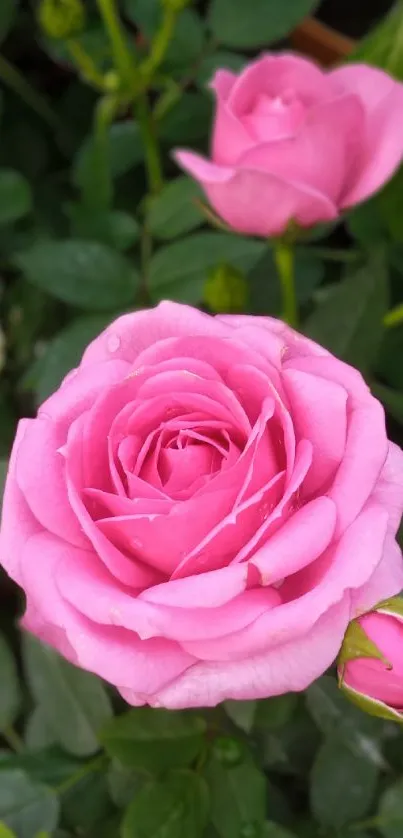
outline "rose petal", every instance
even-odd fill
[[[328,197],[333,203],[337,204],[352,164],[355,160],[356,146],[362,147],[364,137],[365,121],[363,109],[358,97],[351,94],[319,105],[309,112],[303,125],[295,137],[274,142],[262,142],[244,153],[237,163],[238,167],[248,170],[258,170],[272,175],[276,178],[303,188],[304,186]],[[331,158],[332,165],[328,166]]]
[[[309,186],[284,180],[272,174],[258,170],[234,169],[220,167],[195,154],[184,151],[178,151],[175,156],[180,166],[200,182],[215,211],[232,227],[239,232],[266,237],[282,234],[292,219],[303,227],[309,227],[316,223],[333,220],[338,214],[336,206],[328,197]]]
[[[17,459],[21,444],[30,421],[24,418],[18,424],[15,438],[9,462],[7,477],[3,497],[2,514],[0,536],[0,557],[1,563],[12,579],[20,584],[21,576],[20,561],[25,542],[33,535],[41,531],[41,526],[34,516],[19,487],[16,477],[16,471]]]
[[[230,92],[237,79],[237,75],[234,73],[226,69],[218,69],[215,73],[209,85],[216,93],[218,98],[227,99]]]
[[[18,484],[32,512],[43,528],[77,546],[86,547],[88,542],[70,505],[67,492],[65,477],[65,461],[59,450],[65,441],[65,434],[58,424],[42,416],[34,420],[25,420],[25,432],[20,444],[16,460],[16,475]]]
[[[122,360],[133,365],[140,353],[167,338],[175,338],[201,335],[215,337],[215,339],[229,335],[224,325],[219,326],[217,321],[210,316],[192,307],[172,302],[162,302],[156,308],[134,312],[124,315],[116,320],[89,345],[83,355],[81,366],[87,366],[99,362],[110,361],[111,357]]]
[[[339,650],[349,619],[349,600],[346,598],[328,611],[309,632],[287,644],[279,645],[267,652],[240,661],[196,663],[149,700],[154,707],[166,707],[170,709],[199,706],[203,707],[214,706],[227,699],[245,700],[263,698],[304,689],[322,674],[333,662]]]
[[[288,90],[295,91],[304,104],[309,105],[329,97],[331,87],[325,74],[309,60],[290,54],[285,53],[278,55],[264,55],[252,62],[248,66],[238,77],[231,90],[228,100],[228,105],[236,115],[240,116],[251,109],[256,98],[262,92],[274,98],[281,96]]]
[[[292,369],[284,371],[283,378],[290,403],[290,412],[298,439],[309,439],[313,446],[313,461],[304,483],[303,489],[304,495],[312,495],[319,490],[332,478],[343,457],[347,436],[347,391],[338,384]]]
[[[46,640],[46,623],[50,624],[51,643],[55,641],[53,627],[57,626],[63,630],[77,657],[77,664],[118,686],[136,690],[145,695],[155,692],[186,669],[193,661],[192,657],[183,651],[177,643],[162,639],[141,640],[132,632],[119,627],[98,625],[84,617],[61,597],[55,582],[59,565],[63,558],[75,550],[78,561],[83,551],[63,543],[60,539],[47,533],[42,533],[31,538],[26,543],[22,562],[24,587],[29,590],[32,603],[44,620],[42,638]],[[39,559],[44,574],[36,573]]]

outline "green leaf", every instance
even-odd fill
[[[385,186],[377,197],[380,213],[382,218],[382,222],[393,242],[403,243],[403,165]]]
[[[291,832],[287,829],[280,825],[270,821],[265,823],[264,830],[262,838],[297,838],[296,834]]]
[[[100,243],[72,239],[64,241],[38,241],[29,249],[14,256],[14,263],[23,273],[27,280],[43,290],[63,301],[86,309],[103,310],[115,309],[129,305],[133,300],[139,277],[129,261],[119,253]]]
[[[21,698],[20,689],[16,666],[13,655],[4,637],[0,633],[0,668],[1,678],[0,701],[0,731],[3,730],[13,723],[20,709]]]
[[[17,5],[16,0],[1,0],[0,7],[0,43],[3,42],[11,30],[17,15]]]
[[[160,119],[158,130],[161,138],[167,145],[193,143],[204,138],[208,131],[208,127],[212,120],[213,110],[213,104],[212,97],[206,93],[189,91],[184,93],[176,104]]]
[[[373,254],[371,262],[329,290],[323,300],[316,308],[304,325],[304,331],[311,338],[324,346],[337,356],[364,371],[370,369],[378,351],[384,330],[382,321],[388,306],[388,292],[387,273],[382,253]]]
[[[148,775],[144,772],[134,770],[123,765],[117,760],[112,760],[108,769],[107,776],[108,788],[110,796],[112,800],[118,808],[126,808],[136,795],[149,779]]]
[[[117,178],[127,173],[143,159],[143,147],[137,123],[131,120],[126,120],[121,122],[114,123],[109,130],[109,168],[112,178]],[[85,140],[75,158],[73,166],[73,184],[87,194],[97,194],[97,180],[99,176],[98,159],[96,144],[92,135]]]
[[[383,838],[401,838],[403,831],[403,778],[400,778],[383,792],[380,799],[376,826]]]
[[[403,424],[403,393],[388,387],[378,382],[371,382],[371,389],[375,397],[381,401],[389,415],[394,419],[401,424]]]
[[[106,211],[91,209],[84,204],[69,204],[68,211],[72,227],[71,231],[72,237],[82,238],[88,240],[97,241],[123,252],[131,248],[139,238],[140,228],[134,217],[128,213],[118,210]]]
[[[86,774],[63,793],[62,804],[63,823],[73,830],[74,834],[94,838],[101,838],[103,826],[113,814],[115,809],[109,795],[106,767],[100,759],[98,767]],[[111,837],[115,838],[119,833],[115,830]]]
[[[163,62],[163,69],[168,72],[186,71],[199,57],[203,49],[205,40],[205,28],[202,20],[198,14],[192,9],[184,9],[178,16],[176,23],[174,32]]]
[[[35,750],[46,748],[55,744],[55,736],[49,725],[49,721],[47,717],[46,709],[41,706],[36,706],[29,716],[26,723],[24,740],[28,749]]]
[[[329,736],[337,732],[340,739],[351,751],[355,755],[368,759],[376,766],[385,769],[386,765],[379,743],[383,733],[383,727],[380,722],[364,714],[355,707],[347,702],[338,687],[336,679],[330,676],[323,676],[308,688],[305,694],[306,704],[310,714],[319,729],[324,735]]]
[[[0,823],[0,838],[16,838],[15,833],[10,830],[2,823]]]
[[[150,293],[155,301],[168,298],[196,304],[202,299],[204,287],[209,271],[221,263],[226,263],[242,271],[249,271],[260,257],[265,247],[264,243],[230,234],[205,232],[193,234],[182,240],[171,244],[159,250],[151,260],[149,280]]]
[[[390,13],[381,19],[379,25],[370,31],[369,35],[359,41],[358,47],[354,50],[349,59],[355,62],[364,62],[372,66],[379,67],[400,81],[403,81],[403,50],[402,46],[403,34],[403,8],[401,2],[393,3]]]
[[[210,7],[209,20],[211,29],[214,36],[219,42],[227,46],[237,48],[250,48],[264,46],[271,42],[279,40],[285,36],[305,17],[312,12],[319,5],[318,0],[288,0],[282,4],[275,0],[250,0],[249,4],[242,0],[212,0]]]
[[[203,779],[196,774],[189,771],[178,771],[170,773],[163,781],[149,783],[143,790],[138,793],[127,810],[123,821],[122,832],[122,838],[180,838],[198,838],[202,835],[207,822],[209,805],[209,799],[207,787]]]
[[[276,730],[284,727],[294,714],[298,701],[296,694],[290,693],[285,695],[262,700],[257,702],[256,714],[255,721],[256,727],[263,728],[270,730]]]
[[[99,749],[97,735],[99,730],[113,712],[107,693],[100,680],[91,674],[78,669],[60,657],[51,649],[30,636],[26,634],[23,639],[23,647],[25,671],[32,694],[40,706],[46,711],[49,725],[58,743],[69,753],[79,756],[91,755]]]
[[[0,820],[8,827],[15,832],[18,838],[35,838],[39,831],[52,832],[57,825],[59,813],[59,805],[57,797],[52,790],[43,785],[34,782],[20,770],[1,771],[0,778]]]
[[[225,50],[218,50],[218,51],[205,57],[200,63],[196,79],[196,82],[199,86],[204,87],[209,84],[217,70],[222,69],[226,69],[238,73],[245,67],[247,60],[245,56]]]
[[[385,223],[379,205],[378,196],[376,196],[358,206],[348,213],[346,220],[347,226],[353,238],[357,240],[366,250],[371,250],[374,246],[383,244],[387,238],[387,232]]]
[[[49,342],[38,366],[38,374],[35,384],[36,399],[39,404],[58,388],[65,375],[72,369],[77,366],[87,345],[93,340],[104,330],[111,320],[111,315],[90,315],[85,317],[79,317],[58,333],[56,337]]]
[[[146,707],[140,707],[131,710],[123,715],[112,720],[102,729],[100,739],[107,752],[125,765],[160,772],[173,768],[185,766],[193,761],[203,746],[206,724],[202,718],[190,712],[174,712]]]
[[[34,752],[28,751],[23,751],[16,754],[8,752],[0,760],[0,784],[2,775],[1,772],[13,769],[18,769],[24,771],[34,781],[57,788],[61,784],[82,769],[83,765],[81,761],[67,754],[57,746],[51,746]]]
[[[403,351],[403,329],[400,325],[386,329],[377,359],[376,372],[382,381],[389,385],[397,390],[403,390],[403,368],[401,363],[401,359]]]
[[[224,702],[225,710],[233,722],[246,733],[250,733],[254,724],[257,706],[257,701],[242,701],[228,700]]]
[[[125,13],[129,20],[136,24],[140,30],[142,34],[149,38],[156,32],[161,20],[161,5],[160,0],[124,0],[123,4]]]
[[[0,169],[0,225],[13,223],[29,213],[32,207],[32,197],[29,184],[23,176],[18,172],[11,169]]]
[[[196,202],[202,195],[199,185],[193,180],[185,176],[181,176],[169,182],[156,197],[151,199],[149,205],[148,223],[151,232],[155,237],[165,240],[170,240],[186,233],[204,224],[204,217]]]
[[[311,774],[311,784],[310,791],[312,812],[319,822],[324,826],[340,829],[347,824],[366,815],[371,806],[378,777],[378,768],[365,757],[353,753],[347,743],[340,738],[339,734],[336,732],[326,738],[317,753]]]
[[[228,767],[212,756],[203,770],[210,790],[211,802],[211,819],[214,826],[221,838],[240,838],[251,826],[256,827],[257,835],[265,822],[266,807],[266,782],[265,775],[257,768],[252,759],[247,758],[241,763]]]

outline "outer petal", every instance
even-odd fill
[[[238,78],[236,74],[226,69],[219,69],[214,75],[210,83],[210,87],[215,91],[218,99],[226,100]]]
[[[256,142],[240,119],[239,120],[230,109],[227,103],[223,101],[218,101],[213,132],[212,147],[212,155],[213,159],[217,164],[230,165],[235,164],[242,155],[250,148],[254,146]]]
[[[255,170],[239,170],[220,167],[191,152],[179,151],[176,155],[176,159],[182,167],[200,182],[215,211],[234,229],[243,233],[265,237],[282,234],[292,219],[303,227],[309,227],[320,221],[328,221],[337,217],[339,211],[329,198],[310,187],[286,181],[271,174]]]
[[[153,637],[171,639],[180,641],[213,639],[243,629],[267,611],[280,603],[280,594],[273,588],[259,588],[247,590],[220,606],[211,608],[204,607],[201,612],[190,601],[187,608],[157,605],[144,598],[135,597],[122,589],[89,552],[74,550],[61,552],[62,557],[56,571],[56,582],[63,597],[92,622],[104,625],[120,626],[133,632],[143,640]],[[80,562],[80,574],[77,574],[77,562]]]
[[[25,543],[31,536],[41,531],[41,526],[32,513],[18,484],[16,477],[16,464],[19,451],[26,429],[29,425],[29,420],[21,420],[18,425],[17,431],[10,459],[3,499],[3,504],[0,537],[0,562],[12,578],[21,585],[21,573],[20,562]]]
[[[199,706],[213,706],[227,699],[247,700],[279,695],[287,692],[303,690],[316,679],[331,665],[338,653],[349,619],[349,598],[347,597],[328,610],[309,632],[288,643],[276,646],[269,651],[240,661],[212,662],[201,662],[192,666],[184,673],[150,699],[152,706],[174,709]]]
[[[142,695],[142,703],[147,702],[147,697],[184,671],[193,661],[192,657],[183,651],[178,644],[164,639],[140,640],[135,633],[119,627],[98,625],[84,617],[60,596],[56,583],[57,569],[67,547],[60,539],[45,533],[33,537],[27,542],[23,558],[23,586],[28,589],[32,607],[41,615],[41,639],[47,641],[47,627],[49,627],[49,642],[55,646],[57,642],[57,628],[61,629],[60,638],[66,637],[77,657],[77,664],[119,687],[135,690]],[[37,573],[37,562],[41,562],[42,574]],[[58,646],[63,655],[65,649]],[[26,627],[34,629],[32,624]]]
[[[392,535],[395,535],[400,525],[403,511],[403,450],[399,448],[395,443],[389,441],[389,446],[387,458],[373,494],[373,499],[385,507],[389,513],[389,528]]]
[[[372,114],[391,92],[398,87],[402,87],[389,74],[380,69],[364,64],[356,63],[358,64],[349,64],[338,68],[332,71],[328,74],[328,78],[335,91],[339,93],[352,93],[358,95],[365,107],[367,114]]]
[[[364,613],[373,607],[381,601],[398,594],[403,590],[403,568],[402,551],[392,535],[387,534],[384,545],[383,554],[381,560],[375,569],[368,582],[352,596],[352,619]]]
[[[65,441],[58,424],[42,416],[34,420],[26,420],[26,430],[18,452],[17,463],[17,481],[31,510],[43,528],[78,546],[84,547],[89,544],[71,507],[67,492],[65,473],[65,460],[59,450]]]
[[[403,140],[401,128],[401,116],[403,108],[403,86],[381,70],[358,64],[341,68],[330,73],[330,80],[340,89],[355,93],[359,96],[365,107],[367,116],[367,125],[366,140],[357,166],[352,175],[348,188],[343,198],[343,206],[348,207],[364,200],[379,189],[390,178],[403,159]]]
[[[346,389],[349,395],[349,423],[345,453],[338,469],[333,483],[327,494],[335,501],[338,508],[338,518],[337,535],[341,534],[357,516],[372,493],[377,483],[386,459],[388,450],[388,442],[386,434],[384,412],[381,404],[372,397],[368,388],[358,371],[329,355],[322,357],[297,356],[285,364],[286,369],[301,370],[341,385]]]
[[[140,353],[167,338],[176,338],[192,336],[209,336],[219,338],[228,336],[228,330],[214,318],[190,306],[167,301],[161,303],[154,309],[139,311],[124,315],[116,320],[87,347],[81,363],[82,367],[109,360],[113,358],[122,360],[133,365]]]

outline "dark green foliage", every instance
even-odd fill
[[[206,283],[213,276],[236,276],[245,292],[242,312],[280,317],[283,302],[271,242],[234,234],[210,212],[199,185],[181,172],[171,156],[174,146],[189,146],[205,154],[210,146],[214,99],[208,85],[218,68],[237,73],[262,50],[286,46],[289,33],[321,4],[317,0],[193,0],[175,16],[166,46],[155,62],[155,49],[164,19],[163,0],[121,0],[119,5],[129,63],[147,68],[134,85],[117,76],[111,40],[102,21],[97,0],[85,0],[85,30],[59,40],[40,30],[35,11],[39,3],[0,0],[0,482],[3,487],[9,451],[18,418],[32,414],[79,362],[85,347],[118,315],[168,298],[221,311],[219,295],[206,294]],[[23,609],[20,594],[0,576],[0,838],[403,838],[403,732],[391,724],[366,717],[342,697],[332,674],[321,678],[301,696],[292,694],[259,701],[226,702],[219,709],[173,712],[140,707],[127,709],[115,693],[94,676],[72,666],[47,647],[16,632],[15,621]],[[392,325],[386,313],[403,305],[403,168],[377,195],[333,225],[324,225],[299,237],[295,250],[295,286],[301,330],[362,372],[385,407],[392,439],[403,444],[403,310]],[[400,73],[402,58],[400,12],[394,12],[377,34],[362,45],[362,57]]]

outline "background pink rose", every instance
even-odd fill
[[[386,441],[383,407],[373,398],[359,373],[276,320],[249,316],[212,317],[185,306],[165,302],[157,308],[120,317],[87,348],[79,368],[70,373],[58,391],[43,404],[36,418],[19,423],[5,493],[0,547],[2,564],[27,593],[25,627],[52,645],[73,662],[109,680],[130,703],[172,707],[215,704],[226,698],[257,698],[305,688],[334,661],[350,618],[403,588],[403,566],[395,535],[403,505],[403,458],[400,449]]]
[[[304,227],[335,219],[342,210],[366,199],[386,182],[397,168],[403,156],[403,137],[401,129],[403,106],[403,86],[381,70],[360,64],[352,64],[326,73],[312,62],[292,54],[264,55],[250,64],[238,76],[227,70],[219,70],[211,83],[216,95],[217,105],[210,160],[185,150],[178,151],[175,156],[180,165],[200,182],[215,211],[236,231],[268,237],[281,234],[292,221]]]

